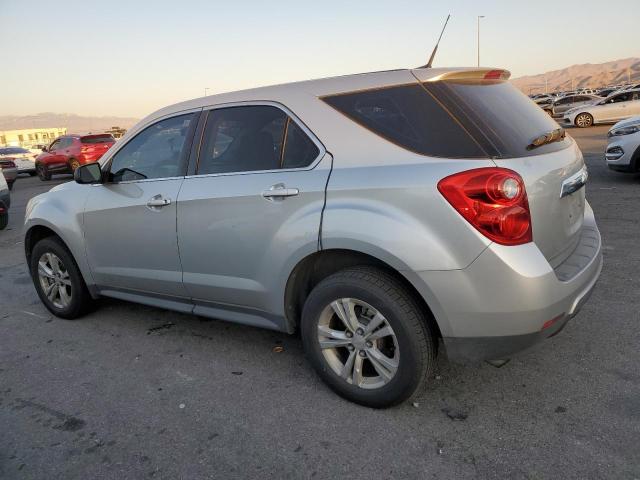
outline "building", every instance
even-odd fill
[[[115,139],[121,138],[126,132],[127,130],[123,128],[116,126],[114,126],[110,128],[112,129],[105,130],[105,133],[111,134]]]
[[[0,146],[18,146],[28,148],[38,145],[48,145],[56,138],[67,133],[67,128],[34,128],[32,129],[25,129],[0,131]]]

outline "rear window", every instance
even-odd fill
[[[547,114],[508,82],[498,81],[471,82],[467,81],[437,81],[343,94],[324,97],[324,101],[366,128],[394,143],[420,154],[439,157],[458,158],[505,158],[535,155],[561,150],[570,144],[567,139],[532,149],[528,148],[534,139],[560,127]]]
[[[29,150],[23,148],[15,147],[11,147],[7,148],[0,148],[0,155],[19,154],[30,153]]]
[[[86,136],[81,138],[81,143],[86,144],[94,144],[111,142],[115,142],[115,139],[110,135],[94,135],[90,136]]]

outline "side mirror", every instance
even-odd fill
[[[48,151],[48,147],[47,146],[43,146],[41,149],[42,152],[46,152]]]
[[[102,183],[102,172],[99,163],[90,163],[88,164],[82,165],[77,168],[74,173],[74,179],[77,183],[82,184],[91,184]]]

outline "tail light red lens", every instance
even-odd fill
[[[0,162],[0,168],[4,169],[7,168],[16,168],[16,165],[13,160],[9,160],[5,158],[5,159]]]
[[[438,184],[438,189],[448,202],[472,225],[485,236],[493,241],[505,245],[518,245],[527,243],[532,241],[532,233],[530,212],[524,183],[521,177],[514,171],[507,169],[495,167],[487,167],[461,172],[442,179]]]

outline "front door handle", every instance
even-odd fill
[[[162,195],[156,195],[150,199],[147,203],[147,206],[151,208],[161,208],[163,207],[171,204],[171,199],[162,197]]]
[[[295,188],[286,188],[284,184],[276,184],[269,188],[269,189],[262,192],[262,196],[268,199],[276,199],[282,197],[288,197],[295,196],[299,194],[299,189]]]

